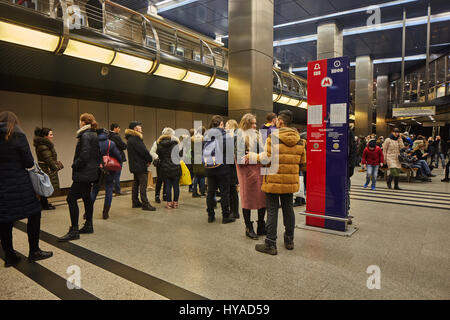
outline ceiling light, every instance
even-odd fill
[[[158,13],[164,12],[167,11],[174,9],[178,7],[184,6],[191,3],[198,1],[199,0],[166,0],[154,4],[158,9]]]
[[[211,76],[206,75],[198,73],[192,71],[188,71],[187,75],[186,76],[182,81],[186,82],[203,86],[206,86],[211,80]]]
[[[353,35],[386,30],[394,29],[403,27],[403,20],[394,21],[385,23],[346,29],[343,30],[343,36]],[[317,34],[312,35],[308,35],[292,38],[281,40],[274,41],[274,46],[282,46],[306,42],[313,41],[317,40]],[[421,16],[423,17],[411,18],[406,20],[406,27],[415,26],[420,25],[427,24],[428,16]],[[430,23],[446,21],[450,20],[450,12],[446,12],[430,16]]]
[[[273,93],[273,102],[278,102],[276,101],[280,98],[278,97],[281,97],[280,94],[277,94]]]
[[[292,98],[291,98],[287,104],[292,106],[296,107],[300,104],[300,100]]]
[[[146,59],[127,54],[121,52],[117,52],[113,62],[112,61],[111,65],[132,70],[147,73],[151,70],[152,67],[154,62],[151,60]]]
[[[213,88],[225,91],[228,91],[229,89],[229,82],[227,80],[223,80],[219,78],[216,78],[214,82],[210,87]]]
[[[67,46],[66,50],[64,51],[64,55],[66,55],[105,64],[110,64],[114,58],[115,52],[112,50],[101,47],[76,40],[70,39]]]
[[[308,105],[306,101],[302,101],[300,105],[299,106],[300,108],[307,109]]]
[[[284,104],[288,104],[291,99],[290,97],[282,95],[278,101],[277,102],[277,103]]]
[[[187,72],[187,70],[163,64],[160,64],[154,74],[155,75],[168,78],[177,80],[181,80],[186,76]]]
[[[20,45],[31,47],[38,49],[54,52],[57,48],[59,44],[60,37],[55,35],[32,29],[1,21],[0,22],[0,40]]]

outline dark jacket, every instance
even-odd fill
[[[74,160],[72,166],[72,180],[75,182],[94,182],[98,180],[99,174],[99,166],[101,161],[98,138],[97,134],[89,125],[78,130],[77,135],[78,141],[75,152]]]
[[[162,179],[173,178],[179,179],[181,177],[182,173],[181,165],[173,162],[171,157],[173,148],[180,156],[179,140],[175,137],[167,135],[161,135],[157,141],[157,153],[160,161],[159,170]]]
[[[434,157],[434,156],[436,153],[435,142],[433,141],[428,143],[427,154],[428,152],[429,156]]]
[[[57,154],[55,150],[54,145],[50,140],[44,137],[35,136],[33,140],[33,144],[36,152],[38,163],[41,168],[50,178],[52,185],[55,189],[60,189],[58,174],[59,169],[57,165]]]
[[[114,141],[110,140],[109,137],[109,133],[106,129],[101,129],[97,131],[99,143],[100,152],[101,156],[103,156],[107,155],[108,149],[108,145],[109,147],[109,155],[114,158],[118,160],[121,164],[123,162],[122,158],[123,159],[121,154]],[[109,142],[111,142],[110,146]]]
[[[227,139],[231,137],[230,136],[226,134],[225,130],[221,128],[216,128],[206,131],[204,139],[205,143],[208,141],[213,140],[215,139],[214,134],[214,129],[219,130],[222,135],[222,140],[219,144],[219,145],[221,149],[220,150],[216,150],[216,155],[218,153],[217,152],[221,152],[223,156],[223,164],[215,168],[206,168],[206,175],[209,176],[219,176],[226,175],[230,174],[230,165],[226,163],[226,153]],[[231,144],[233,143],[232,141]]]
[[[193,165],[193,172],[194,176],[203,177],[206,175],[206,171],[205,167],[202,163],[202,151],[204,146],[203,137],[204,136],[198,135],[194,135],[191,139],[191,162]],[[195,145],[196,143],[200,144],[199,151],[198,149],[196,154]],[[199,162],[201,163],[195,163],[196,158],[201,161]]]
[[[121,162],[125,162],[127,161],[126,156],[124,150],[128,149],[127,148],[127,145],[122,139],[119,134],[116,133],[112,131],[110,131],[109,134],[109,139],[114,142],[119,151],[121,155]]]
[[[152,158],[148,150],[143,141],[143,136],[140,132],[130,129],[125,129],[125,137],[127,141],[127,147],[128,157],[130,172],[135,174],[144,173],[148,173],[148,164],[152,162]]]
[[[0,122],[0,223],[12,222],[29,217],[41,212],[41,206],[34,190],[28,173],[26,169],[34,166],[34,160],[25,134],[17,126],[9,140],[5,142],[6,128],[6,124]]]

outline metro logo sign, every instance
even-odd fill
[[[322,87],[331,87],[333,85],[333,81],[330,77],[326,77],[322,79],[321,84]]]
[[[331,217],[346,218],[348,214],[348,125],[349,91],[349,73],[350,63],[348,57],[335,58],[308,62],[308,84],[307,157],[307,200],[306,213]],[[346,222],[310,216],[306,216],[306,225],[341,231],[346,231]]]

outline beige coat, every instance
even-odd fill
[[[281,194],[286,194],[298,192],[299,187],[299,169],[305,170],[306,164],[306,152],[304,142],[300,137],[296,129],[290,128],[280,128],[279,131],[272,131],[272,133],[267,139],[265,151],[259,154],[249,153],[249,157],[251,161],[268,162],[272,156],[272,152],[278,151],[278,155],[274,154],[278,159],[279,166],[276,174],[268,175],[264,176],[261,190],[266,193]],[[277,145],[271,140],[274,135],[278,136],[278,143]]]
[[[387,138],[383,144],[383,153],[385,161],[390,169],[392,168],[396,168],[400,169],[401,168],[401,164],[398,158],[401,149],[404,148],[403,140],[402,139],[400,135],[397,140],[390,139],[392,138]]]

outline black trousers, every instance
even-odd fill
[[[161,191],[161,187],[163,191],[163,196],[166,195],[166,191],[165,184],[163,188],[162,188],[164,180],[161,177],[161,175],[158,168],[157,169],[157,180],[155,188],[155,196],[158,196],[159,198]]]
[[[140,203],[139,202],[138,192],[140,195],[141,201],[143,205],[148,205],[149,201],[147,197],[148,173],[148,172],[144,173],[142,173],[134,174],[134,178],[132,186],[132,200],[134,204]]]
[[[40,200],[42,208],[44,209],[48,208],[49,205],[48,198],[43,196],[40,196]]]
[[[230,210],[232,215],[237,217],[238,215],[239,217],[239,196],[237,190],[237,185],[229,185],[230,205]]]
[[[40,230],[41,212],[40,212],[28,218],[27,231],[28,236],[29,248],[30,252],[34,252],[39,250],[39,238]],[[8,256],[14,255],[13,242],[12,231],[14,222],[9,222],[7,223],[0,223],[0,238],[2,247],[5,254],[5,257]]]
[[[450,159],[449,159],[446,165],[445,170],[445,179],[448,179],[449,178],[450,164]]]
[[[230,179],[229,175],[221,175],[223,176],[216,175],[212,175],[207,177],[208,184],[207,201],[207,208],[208,216],[215,216],[214,207],[215,203],[214,199],[217,188],[219,188],[221,195],[221,201],[222,215],[225,217],[229,216],[230,212],[230,194],[229,190],[230,186]]]
[[[83,200],[86,216],[86,221],[92,223],[93,215],[93,205],[91,197],[91,193],[92,183],[88,182],[73,182],[66,200],[69,206],[70,215],[71,223],[72,227],[78,227],[79,215],[79,209],[77,201],[81,198]]]
[[[295,216],[293,208],[293,194],[274,194],[266,193],[266,199],[267,221],[266,225],[267,233],[267,239],[272,241],[276,241],[277,237],[278,212],[279,206],[280,201],[283,215],[283,221],[285,228],[285,235],[290,237],[294,237],[295,221]]]

